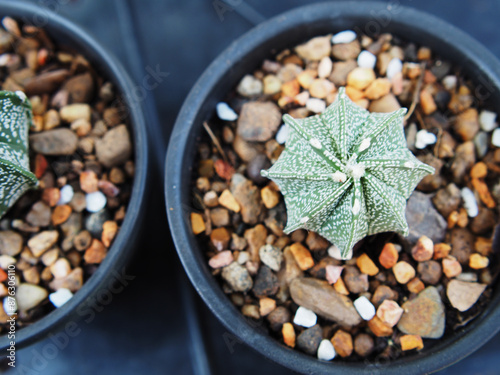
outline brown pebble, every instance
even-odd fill
[[[292,324],[288,322],[283,324],[282,328],[282,332],[284,343],[288,346],[292,348],[296,347],[295,346],[296,335]]]
[[[344,358],[350,356],[353,351],[353,342],[351,334],[347,332],[342,330],[338,330],[334,335],[331,340],[335,350],[336,354]]]
[[[412,257],[418,262],[423,262],[432,259],[434,249],[434,245],[432,240],[426,236],[421,236],[418,240],[416,244],[412,249]]]
[[[360,333],[355,337],[354,342],[354,350],[359,356],[364,357],[365,357],[371,354],[374,348],[374,343],[373,338],[369,335],[364,333]]]
[[[290,250],[294,257],[301,270],[306,270],[314,266],[314,261],[309,250],[301,244],[299,243],[295,243],[290,246]]]
[[[108,220],[103,223],[101,239],[103,244],[108,248],[110,247],[112,242],[115,237],[118,230],[118,226],[116,222],[114,221]]]
[[[204,220],[202,215],[198,213],[191,213],[191,226],[192,230],[195,235],[199,234],[205,231],[206,228]]]
[[[378,307],[383,301],[387,299],[392,300],[398,300],[398,293],[390,288],[389,286],[385,285],[381,285],[376,288],[376,289],[372,296],[371,301],[374,305],[376,307]]]
[[[442,260],[442,264],[443,272],[446,276],[446,277],[450,279],[459,275],[462,273],[462,268],[460,264],[455,257],[451,256],[448,256]]]
[[[78,251],[83,251],[87,249],[90,245],[92,241],[92,235],[87,230],[83,230],[74,237],[73,242],[73,243],[75,247]]]
[[[261,316],[266,316],[272,312],[276,307],[276,300],[273,299],[268,297],[264,297],[259,300],[259,312]]]
[[[72,212],[72,208],[68,205],[60,205],[55,207],[52,213],[51,220],[52,220],[52,224],[56,226],[61,224],[65,222],[68,219]]]
[[[234,259],[233,258],[232,252],[228,250],[224,250],[226,251],[222,251],[210,258],[209,263],[208,261],[209,266],[215,269],[220,268],[227,266],[232,263]]]
[[[52,187],[51,188],[47,188],[43,190],[42,196],[42,200],[46,203],[51,207],[54,207],[58,202],[60,198],[60,191],[58,188]]]
[[[384,337],[391,336],[394,330],[381,320],[378,316],[374,316],[369,322],[368,320],[368,327],[375,336],[380,337]]]
[[[469,258],[469,266],[473,269],[482,269],[488,267],[489,263],[489,259],[488,258],[477,253],[473,253]]]
[[[229,232],[226,228],[222,227],[223,228],[218,228],[214,229],[210,235],[211,244],[213,245],[216,250],[221,251],[226,250],[228,247],[231,236]]]
[[[413,293],[417,294],[421,292],[421,291],[425,289],[425,284],[417,277],[414,278],[406,284],[407,287],[410,292]]]
[[[386,244],[385,244],[379,256],[379,262],[384,268],[389,269],[393,267],[397,262],[399,257],[399,255],[393,243],[388,243]]]
[[[235,212],[240,212],[240,206],[232,194],[228,189],[227,189],[222,192],[222,193],[218,200],[220,205],[221,205]]]
[[[425,283],[429,284],[434,285],[438,283],[440,279],[442,274],[442,270],[441,266],[439,262],[432,260],[421,262],[418,265],[418,272],[420,275],[420,279]]]
[[[490,238],[481,237],[477,237],[474,246],[475,251],[484,256],[489,256],[492,252],[492,239]]]
[[[89,264],[97,264],[101,263],[104,259],[107,253],[107,249],[106,248],[102,243],[102,242],[96,239],[93,239],[90,247],[85,251],[84,258],[85,262]]]
[[[451,246],[449,244],[443,243],[439,243],[434,245],[434,252],[433,259],[437,260],[438,259],[446,258],[449,254],[451,250]]]
[[[404,261],[399,261],[393,268],[393,272],[396,279],[400,284],[405,284],[409,281],[415,277],[415,269],[408,263]]]
[[[93,171],[88,170],[90,171],[85,171],[81,173],[79,178],[80,182],[80,186],[83,191],[87,193],[92,193],[98,191],[98,179],[97,174]]]
[[[415,349],[420,350],[424,348],[424,346],[423,341],[421,337],[417,335],[404,335],[400,337],[400,339],[401,347],[402,351],[406,351]]]
[[[270,209],[276,206],[279,202],[279,194],[275,190],[268,186],[267,186],[262,189],[261,190],[261,197],[263,202],[266,207],[266,208]]]
[[[375,264],[369,257],[366,253],[363,253],[357,258],[356,263],[361,272],[370,276],[375,276],[379,271],[378,267]]]

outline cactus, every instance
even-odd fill
[[[426,175],[435,172],[433,168],[419,161],[407,147],[403,129],[403,117],[407,110],[403,108],[391,113],[371,113],[353,103],[346,95],[344,88],[340,88],[337,99],[321,114],[302,119],[296,119],[284,114],[283,119],[290,129],[285,149],[274,165],[268,170],[260,173],[277,183],[284,197],[288,216],[285,234],[301,228],[316,232],[334,244],[343,259],[350,259],[355,244],[365,236],[388,231],[393,231],[408,236],[408,226],[405,216],[406,202],[419,181]]]
[[[31,105],[23,92],[14,92],[0,91],[0,197],[0,218],[17,200],[17,199],[29,189],[35,187],[38,183],[36,176],[29,170],[28,141],[28,134],[32,121]]]

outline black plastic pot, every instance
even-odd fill
[[[140,102],[126,95],[132,93],[135,87],[122,66],[86,32],[72,23],[47,9],[28,3],[9,1],[0,1],[0,18],[10,16],[26,24],[32,24],[43,28],[56,44],[78,52],[87,58],[98,72],[112,82],[117,93],[121,95],[129,113],[132,140],[134,147],[135,176],[131,196],[124,221],[105,259],[94,274],[87,280],[79,291],[65,304],[33,324],[17,330],[15,339],[17,350],[61,329],[71,321],[72,334],[85,327],[77,325],[84,318],[89,320],[92,313],[99,313],[94,308],[96,293],[102,292],[103,297],[116,293],[118,289],[111,286],[120,279],[126,265],[132,254],[138,236],[146,204],[148,173],[148,148],[145,122]],[[6,335],[1,335],[0,340],[0,349],[3,353],[10,344]]]
[[[233,306],[208,268],[204,253],[192,234],[189,223],[192,202],[190,186],[193,163],[195,159],[197,138],[203,133],[202,122],[212,116],[216,103],[224,99],[225,95],[233,89],[244,75],[258,68],[263,59],[288,47],[292,47],[312,37],[348,29],[359,30],[369,35],[374,33],[389,32],[422,45],[428,46],[442,57],[462,67],[465,73],[476,81],[476,96],[500,108],[500,65],[490,52],[470,37],[454,27],[430,15],[395,4],[350,1],[313,4],[299,8],[278,16],[256,27],[228,47],[207,69],[190,92],[177,119],[169,145],[166,166],[165,188],[168,217],[173,238],[180,258],[195,288],[213,312],[231,332],[263,355],[295,371],[311,374],[337,373],[342,374],[361,373],[378,374],[421,374],[435,371],[457,362],[487,342],[500,329],[500,291],[495,286],[492,301],[480,317],[452,336],[431,344],[431,340],[426,340],[426,348],[420,353],[384,363],[373,364],[361,363],[349,363],[337,360],[326,363],[286,347],[254,326]]]

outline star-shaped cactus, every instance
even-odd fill
[[[388,231],[394,231],[407,236],[408,230],[405,214],[407,200],[419,181],[426,175],[435,172],[433,168],[419,161],[407,147],[403,129],[403,117],[407,110],[403,108],[391,113],[371,113],[353,103],[346,95],[344,88],[340,88],[337,99],[321,114],[302,119],[296,119],[284,114],[283,119],[290,129],[285,149],[274,165],[268,170],[262,170],[262,175],[271,179],[278,184],[285,200],[288,218],[286,233],[302,228],[316,232],[336,245],[343,259],[350,258],[355,244],[365,236]]]

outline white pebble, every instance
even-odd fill
[[[334,359],[336,354],[333,345],[330,340],[326,339],[323,339],[320,343],[319,347],[318,348],[317,355],[318,359],[328,361]]]
[[[72,186],[70,185],[64,185],[60,190],[60,198],[57,204],[58,205],[64,205],[70,202],[72,199],[74,195],[74,191]]]
[[[5,312],[8,316],[14,315],[18,309],[17,302],[15,298],[11,296],[6,296],[3,300],[3,308]]]
[[[308,309],[301,306],[299,306],[297,310],[293,320],[294,324],[309,328],[313,326],[317,323],[317,315],[312,311]]]
[[[306,104],[306,108],[310,111],[315,113],[319,113],[323,112],[326,108],[326,104],[324,100],[316,98],[311,98],[307,100]]]
[[[289,134],[289,128],[287,124],[283,124],[278,131],[276,135],[276,140],[279,144],[283,144],[287,141]]]
[[[336,245],[332,245],[328,250],[328,255],[333,258],[339,260],[348,260],[352,258],[353,254],[352,248],[350,251],[349,251],[346,257],[342,257],[341,254],[340,250]]]
[[[244,264],[251,259],[250,258],[249,252],[245,251],[243,251],[239,253],[237,260],[238,263],[243,265]]]
[[[386,75],[388,79],[392,79],[396,74],[402,71],[403,65],[401,61],[397,58],[393,58],[389,63],[387,68]]]
[[[231,108],[230,108],[228,104],[224,102],[219,102],[216,106],[216,111],[218,116],[221,120],[228,121],[235,121],[238,117],[238,116],[235,111]]]
[[[469,188],[465,187],[461,189],[461,192],[462,198],[464,202],[464,206],[467,212],[469,217],[475,217],[477,216],[479,211],[477,202],[474,193]]]
[[[375,55],[368,51],[364,50],[358,56],[357,62],[359,67],[372,69],[374,68],[376,63],[376,59],[377,59]]]
[[[479,122],[481,126],[482,130],[486,131],[487,132],[494,130],[497,126],[496,120],[497,114],[493,112],[487,110],[483,110],[479,115]]]
[[[494,130],[492,134],[492,144],[497,147],[500,147],[500,128],[498,128]]]
[[[362,318],[363,320],[368,321],[372,319],[375,316],[376,312],[374,305],[364,296],[361,296],[354,301],[354,306],[359,314]]]
[[[435,134],[431,133],[424,129],[418,131],[416,137],[415,147],[418,149],[423,149],[429,145],[431,144],[435,144],[437,140],[437,138]]]
[[[73,294],[69,289],[63,288],[59,288],[56,292],[52,293],[49,295],[49,299],[56,308],[58,308],[65,304],[67,302],[72,298]]]
[[[453,75],[449,75],[445,77],[444,77],[442,81],[443,85],[444,86],[446,90],[454,90],[457,84],[457,77]]]
[[[96,192],[90,193],[86,195],[86,210],[93,213],[98,212],[106,206],[107,201],[106,197],[102,192],[98,191]]]
[[[250,97],[261,94],[263,89],[263,85],[260,80],[251,75],[246,75],[241,81],[237,88],[237,92],[241,95],[246,97]]]
[[[324,78],[328,77],[331,73],[333,68],[333,64],[331,59],[327,56],[326,56],[321,59],[321,60],[318,66],[318,77],[320,78]]]
[[[11,265],[15,264],[18,261],[13,257],[8,255],[2,254],[4,255],[0,255],[0,268],[4,269],[5,270]]]
[[[334,45],[335,44],[349,43],[353,41],[357,38],[357,34],[354,31],[350,30],[346,30],[333,35],[331,41]]]

